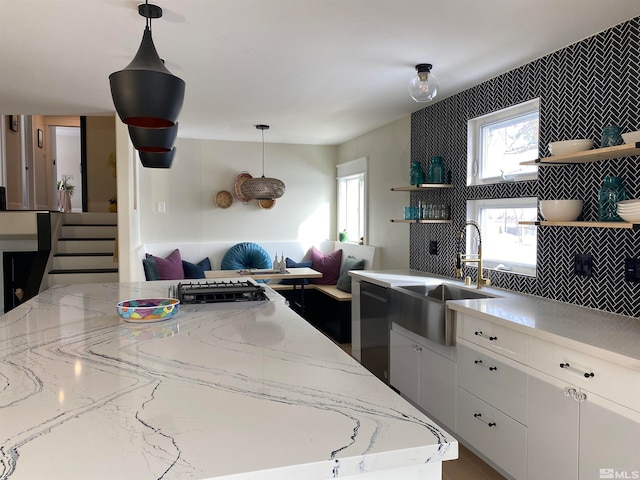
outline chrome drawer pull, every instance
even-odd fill
[[[496,423],[494,422],[488,422],[483,419],[481,413],[477,413],[473,415],[475,416],[474,417],[479,420],[486,424],[487,426],[492,427],[496,426]]]
[[[569,363],[560,363],[560,368],[566,369],[572,371],[581,375],[588,379],[593,377],[596,375],[592,372],[583,372],[573,367],[571,367]]]
[[[493,341],[497,340],[497,337],[495,336],[490,336],[485,334],[481,331],[476,331],[475,334],[476,336],[480,336],[487,339],[491,341]]]
[[[476,360],[473,362],[477,365],[485,366],[482,360]],[[497,369],[497,367],[495,366],[488,366],[487,368],[491,371],[496,371]]]

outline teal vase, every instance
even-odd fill
[[[604,128],[601,140],[601,148],[616,146],[625,143],[621,135],[621,128],[618,126],[612,125]]]
[[[410,176],[410,185],[417,185],[426,183],[425,173],[424,172],[419,161],[415,161],[411,163]]]
[[[604,179],[603,185],[599,192],[598,207],[598,219],[603,222],[614,221],[623,221],[617,214],[617,205],[619,201],[626,200],[626,191],[619,177],[609,176]]]
[[[431,165],[429,171],[429,178],[427,182],[437,184],[445,184],[445,168],[443,162],[442,157],[438,156],[432,157]]]

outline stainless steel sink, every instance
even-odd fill
[[[446,284],[442,284],[438,285],[416,285],[398,286],[397,288],[422,295],[425,295],[434,299],[444,301],[451,300],[474,299],[489,298],[493,296],[481,291]]]
[[[389,320],[417,334],[442,345],[453,345],[455,341],[455,334],[453,312],[447,308],[446,301],[451,300],[490,298],[494,296],[485,292],[443,283],[444,284],[394,286],[391,290],[389,305]]]

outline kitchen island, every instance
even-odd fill
[[[129,479],[261,479],[265,480],[351,478],[356,479],[441,478],[442,461],[457,458],[458,445],[455,439],[362,367],[346,353],[291,310],[279,295],[267,288],[270,301],[184,305],[173,319],[147,324],[126,323],[116,315],[115,303],[125,299],[165,297],[172,282],[153,282],[75,285],[51,288],[0,318],[0,479],[22,480]]]

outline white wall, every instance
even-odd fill
[[[338,147],[282,144],[265,144],[265,175],[283,180],[287,190],[271,210],[261,209],[256,200],[244,204],[234,197],[233,205],[225,209],[215,206],[215,194],[223,189],[232,193],[236,177],[245,170],[258,178],[262,173],[262,151],[260,143],[188,139],[177,139],[176,144],[176,157],[171,169],[137,168],[139,187],[137,191],[140,243],[218,241],[281,241],[298,240],[311,243],[335,238],[335,167]],[[164,202],[165,212],[158,211],[158,202]],[[135,199],[133,194],[129,210],[133,210]],[[128,249],[135,249],[136,245],[130,245]]]
[[[81,161],[80,127],[56,126],[51,129],[56,136],[55,143],[56,148],[55,157],[57,168],[57,177],[56,182],[61,181],[63,175],[72,175],[72,179],[68,182],[74,186],[74,194],[71,198],[72,211],[77,212],[82,212],[82,184]]]
[[[336,164],[363,157],[369,160],[368,187],[369,196],[368,233],[369,244],[378,247],[379,266],[383,269],[408,268],[409,225],[392,224],[389,219],[401,217],[403,207],[409,203],[409,193],[389,191],[394,186],[408,185],[410,157],[410,115],[338,146],[320,146],[265,143],[265,174],[285,181],[286,191],[271,210],[262,210],[255,200],[245,205],[235,198],[230,208],[222,209],[215,205],[215,194],[223,189],[233,193],[234,181],[239,173],[246,170],[254,176],[260,176],[262,172],[261,142],[238,142],[179,138],[176,142],[177,152],[172,169],[148,169],[142,167],[129,142],[126,128],[118,125],[116,131],[118,147],[118,172],[127,173],[118,176],[118,198],[119,246],[122,257],[120,268],[121,281],[129,281],[131,269],[122,263],[138,262],[137,246],[148,243],[222,241],[298,241],[314,243],[327,239],[336,240],[335,214]],[[164,202],[165,213],[158,212],[158,202]]]
[[[410,115],[400,119],[338,146],[338,164],[363,157],[368,157],[368,234],[369,244],[378,247],[378,256],[381,269],[409,268],[409,224],[394,224],[389,221],[393,218],[402,218],[403,207],[409,204],[409,192],[391,192],[391,188],[409,184],[410,150]]]

